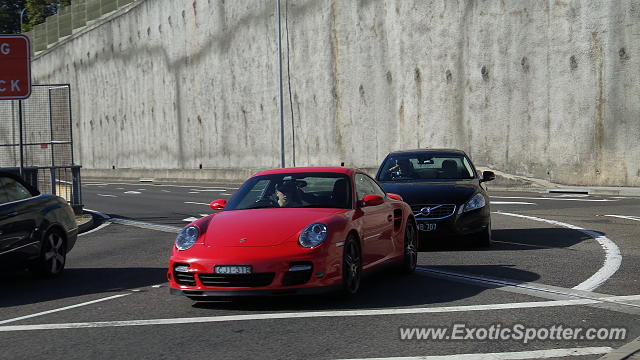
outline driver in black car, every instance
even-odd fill
[[[277,185],[275,193],[277,198],[277,202],[280,207],[300,207],[303,205],[300,197],[299,190],[295,182],[291,181],[286,181]]]
[[[393,167],[389,168],[389,173],[390,171],[392,177],[408,177],[412,178],[415,174],[414,169],[408,158],[401,158],[396,160],[396,163]]]

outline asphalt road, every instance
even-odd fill
[[[559,358],[596,359],[640,336],[640,240],[640,199],[537,193],[491,192],[494,245],[488,249],[474,248],[465,243],[437,242],[419,256],[420,271],[408,277],[382,271],[367,277],[358,296],[347,300],[332,296],[225,299],[211,303],[196,303],[186,298],[169,295],[165,278],[169,253],[178,227],[211,211],[207,204],[216,198],[229,198],[237,186],[170,185],[86,183],[83,189],[85,207],[129,222],[118,221],[81,236],[69,258],[65,275],[55,280],[36,280],[26,271],[0,274],[3,285],[0,301],[0,359],[64,358],[69,359],[104,358],[161,358],[200,357],[217,359],[272,358],[296,358],[347,359],[438,356],[450,359],[491,355],[498,359]],[[617,340],[555,339],[525,341],[482,339],[481,334],[491,327],[509,328],[518,324],[536,331],[560,325],[566,328],[625,328],[626,338]],[[450,336],[455,326],[477,333],[478,337],[460,340],[402,340],[402,328],[445,328]]]

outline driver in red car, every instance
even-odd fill
[[[286,181],[281,183],[276,186],[276,192],[277,202],[280,207],[298,207],[302,206],[302,202],[300,198],[299,190],[295,182],[290,181]]]

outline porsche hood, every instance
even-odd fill
[[[290,241],[297,241],[297,237],[300,231],[310,224],[316,222],[326,223],[333,216],[345,213],[348,210],[342,209],[292,208],[277,208],[273,209],[259,209],[224,211],[216,214],[212,217],[205,233],[205,246],[244,247],[275,246]]]

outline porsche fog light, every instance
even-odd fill
[[[321,243],[327,238],[328,232],[327,226],[321,223],[314,223],[307,226],[301,233],[299,237],[299,244],[304,247],[311,248],[317,246]]]
[[[485,206],[486,205],[486,201],[483,195],[479,193],[475,195],[464,205],[464,212],[465,212],[481,208]]]
[[[189,226],[181,230],[176,239],[175,245],[178,250],[186,250],[193,246],[197,240],[199,235],[199,229],[195,226]]]

